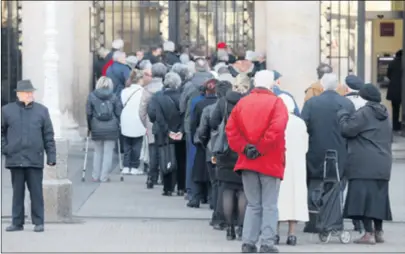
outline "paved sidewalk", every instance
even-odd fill
[[[3,233],[2,240],[2,252],[8,252],[135,252],[232,252],[236,253],[240,252],[240,241],[226,241],[224,231],[215,231],[208,226],[207,221],[191,220],[89,220],[82,224],[60,224],[46,225],[46,233],[33,233],[29,224],[24,232]],[[373,246],[368,246],[352,244],[341,244],[337,239],[333,239],[327,244],[320,244],[317,235],[298,233],[298,246],[292,247],[284,245],[287,226],[283,224],[281,240],[282,244],[279,248],[281,252],[342,252],[346,253],[361,252],[405,252],[405,243],[403,239],[405,224],[385,224],[386,243]],[[359,233],[353,233],[352,237],[357,238]],[[303,232],[301,224],[298,232]],[[7,225],[3,223],[3,228]]]

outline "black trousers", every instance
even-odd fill
[[[392,126],[394,131],[399,131],[401,128],[401,122],[399,121],[400,117],[400,111],[401,103],[393,102],[392,103]]]
[[[186,157],[186,145],[185,141],[175,142],[175,152],[177,165],[177,169],[173,172],[167,174],[163,176],[163,190],[173,192],[176,185],[177,183],[177,190],[180,191],[185,191]]]
[[[26,184],[30,194],[31,206],[31,211],[32,223],[35,225],[44,225],[44,205],[42,184],[43,176],[43,169],[37,168],[14,168],[10,170],[11,174],[11,178],[13,191],[12,204],[12,224],[17,226],[24,225],[25,219],[24,198],[25,200],[25,186]]]
[[[123,145],[124,149],[124,153],[123,166],[129,168],[139,168],[140,164],[140,156],[142,148],[143,138],[143,136],[134,138],[132,137],[128,137],[124,136],[124,143]]]
[[[364,228],[367,233],[372,233],[375,231],[382,231],[383,229],[383,221],[381,220],[365,217],[364,218],[363,216],[362,221],[364,225]],[[374,228],[373,226],[374,223]]]
[[[149,144],[149,166],[148,177],[148,181],[152,181],[155,185],[158,181],[159,177],[159,159],[158,146],[155,144]]]

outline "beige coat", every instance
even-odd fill
[[[146,132],[149,144],[153,144],[155,141],[154,136],[152,133],[152,129],[153,125],[150,120],[147,113],[147,108],[150,101],[153,95],[157,92],[161,90],[162,90],[163,86],[162,79],[156,78],[154,78],[149,84],[144,87],[144,90],[141,98],[140,113],[141,120],[144,125],[145,129],[146,127],[147,132]]]
[[[305,95],[304,102],[305,102],[314,96],[318,96],[323,92],[323,88],[319,81],[318,81],[314,83],[305,91]],[[344,96],[347,92],[347,87],[344,85],[339,85],[339,86],[336,90],[340,95]]]

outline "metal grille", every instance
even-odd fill
[[[349,74],[356,72],[357,44],[357,7],[358,1],[320,1],[321,24],[320,27],[320,57],[321,57],[320,61],[331,65],[342,81]]]
[[[180,44],[197,51],[202,52],[206,55],[210,55],[215,50],[217,42],[222,41],[226,42],[236,53],[250,49],[254,50],[254,1],[179,1],[180,13],[185,13],[185,15],[181,15],[179,20]]]
[[[237,52],[248,49],[254,49],[254,1],[93,1],[93,7],[90,14],[91,34],[90,50],[94,52],[101,47],[109,48],[114,38],[121,38],[125,41],[124,51],[131,53],[142,48],[146,49],[153,45],[169,39],[184,47],[201,51],[207,55],[214,51],[217,41],[224,41]]]
[[[22,78],[22,56],[21,52],[22,48],[21,13],[22,10],[21,1],[1,1],[2,6],[1,13],[2,18],[1,23],[1,90],[2,88],[1,104],[4,105],[10,102],[15,101],[16,97],[14,90],[18,81]]]
[[[124,52],[133,53],[142,48],[148,48],[153,44],[159,44],[164,40],[168,40],[168,19],[169,15],[168,8],[168,1],[93,1],[93,7],[90,15],[91,21],[90,38],[91,36],[90,50],[94,52],[101,48],[105,48],[109,49],[113,40],[119,38],[124,39]]]

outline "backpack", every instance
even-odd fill
[[[113,119],[113,106],[111,101],[109,100],[102,100],[98,99],[99,101],[95,106],[94,108],[95,112],[95,118],[99,120],[100,121],[109,121]]]

